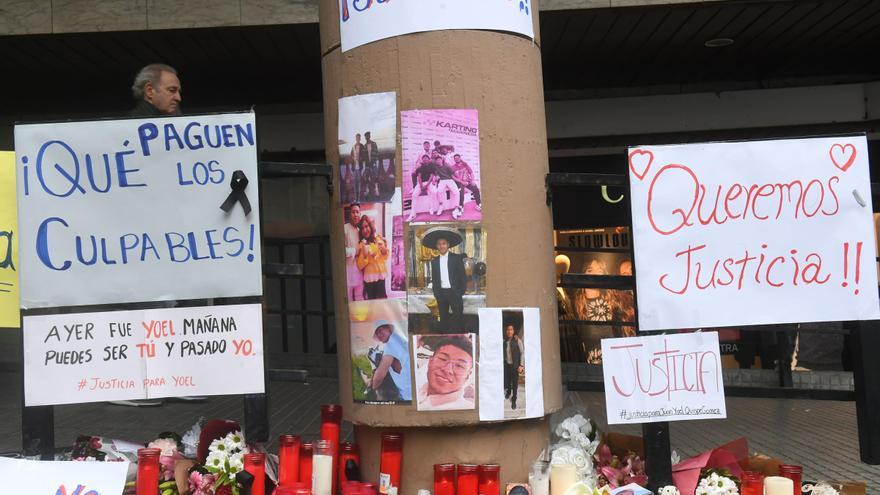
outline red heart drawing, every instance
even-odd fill
[[[629,153],[629,167],[632,172],[639,180],[643,180],[649,170],[654,158],[653,152],[646,150],[636,149]]]
[[[839,144],[833,144],[829,151],[829,155],[835,167],[839,168],[842,171],[846,172],[854,162],[857,154],[855,146],[852,144],[847,144],[843,145]]]

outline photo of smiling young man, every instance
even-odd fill
[[[475,409],[476,389],[476,336],[472,334],[452,334],[448,335],[420,335],[414,337],[413,358],[416,365],[415,377],[417,394],[417,410],[422,411],[468,410]]]

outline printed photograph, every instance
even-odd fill
[[[502,351],[504,402],[504,418],[509,419],[523,417],[526,413],[526,379],[523,312],[519,310],[503,310],[502,315],[502,323],[500,331],[502,335]]]
[[[415,381],[417,392],[417,410],[422,411],[471,410],[475,408],[476,392],[476,334],[450,334],[448,335],[421,335],[413,337],[413,360],[415,364]]]
[[[399,215],[399,202],[393,201],[389,203],[354,203],[343,206],[344,249],[346,262],[347,296],[349,301],[373,300],[405,297],[405,291],[391,286],[394,273],[399,274],[405,270],[403,257],[394,255],[394,217]]]
[[[480,221],[482,208],[478,118],[477,109],[451,109],[447,110],[414,110],[401,112],[401,130],[403,207],[407,222],[466,221]]]
[[[408,233],[409,254],[407,261],[409,310],[413,327],[424,333],[477,333],[478,327],[477,310],[485,305],[486,262],[486,237],[479,224],[411,224]]]
[[[341,203],[389,202],[393,198],[396,182],[396,167],[395,160],[397,137],[396,93],[389,92],[353,96],[339,99],[339,133],[338,137],[340,173],[339,178]]]
[[[351,303],[349,307],[351,332],[352,386],[353,401],[370,404],[410,404],[412,399],[412,383],[405,300],[400,299],[377,301],[362,301]]]

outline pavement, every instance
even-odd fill
[[[671,444],[683,459],[742,436],[749,438],[749,451],[766,454],[804,467],[804,479],[862,480],[868,483],[868,494],[880,494],[880,466],[869,466],[859,461],[855,403],[848,402],[783,399],[727,398],[728,419],[671,423]],[[59,406],[55,407],[55,426],[56,446],[70,446],[77,435],[86,434],[146,443],[162,431],[186,432],[200,417],[230,419],[243,422],[243,402],[240,396],[218,396],[201,403],[166,402],[161,407],[135,408],[101,403]],[[320,427],[319,408],[321,404],[337,402],[338,382],[331,378],[313,378],[307,383],[270,381],[270,423],[273,439],[268,448],[274,449],[279,434],[298,434],[308,440],[317,439]],[[20,434],[21,374],[6,372],[0,374],[0,390],[6,391],[0,405],[0,452],[18,451],[21,445]],[[640,426],[607,426],[603,394],[598,392],[567,392],[566,406],[579,406],[605,430],[640,435]],[[350,440],[352,434],[350,425],[345,424],[341,434]]]

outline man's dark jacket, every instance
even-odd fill
[[[463,255],[448,252],[448,268],[451,290],[458,295],[464,295],[466,288],[466,278],[463,259]],[[438,256],[431,260],[431,276],[433,292],[436,298],[441,287],[440,262],[440,257]]]

